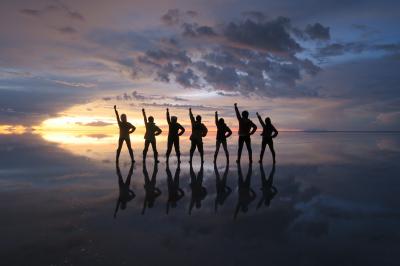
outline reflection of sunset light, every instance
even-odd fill
[[[0,135],[18,134],[24,134],[27,130],[27,128],[21,125],[0,125]]]

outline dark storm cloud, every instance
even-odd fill
[[[381,51],[389,53],[395,53],[400,51],[400,43],[391,43],[375,44],[371,44],[364,42],[353,42],[341,43],[335,42],[337,43],[332,43],[322,47],[318,48],[317,52],[316,57],[331,57],[343,55],[349,53],[357,53],[368,52]]]
[[[184,37],[209,37],[216,36],[216,34],[214,31],[214,29],[208,26],[199,26],[195,23],[184,23],[182,24],[183,32],[184,33],[182,33]]]
[[[230,41],[256,49],[261,49],[269,51],[293,53],[298,52],[302,50],[301,46],[291,37],[288,31],[291,25],[290,19],[283,17],[278,17],[278,18],[265,22],[255,22],[249,19],[242,22],[230,22],[225,28],[223,32],[224,36]]]
[[[330,29],[329,27],[325,27],[319,23],[316,23],[312,25],[307,25],[306,29],[304,31],[311,39],[328,40],[330,39]]]

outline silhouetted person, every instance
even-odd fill
[[[130,134],[134,132],[136,128],[136,127],[131,124],[131,123],[127,122],[127,118],[126,114],[121,114],[121,117],[119,116],[116,105],[114,105],[114,108],[118,123],[119,129],[119,139],[117,151],[116,156],[116,161],[119,161],[119,158],[122,146],[124,141],[125,141],[131,158],[131,161],[134,162],[134,157],[131,145],[130,136]]]
[[[203,163],[201,163],[201,167],[197,175],[194,172],[192,164],[190,164],[190,171],[191,181],[190,185],[192,193],[191,195],[191,199],[189,207],[189,215],[191,215],[192,210],[195,205],[197,209],[201,208],[201,201],[205,199],[207,192],[206,188],[202,186],[203,178]]]
[[[180,199],[184,197],[185,194],[183,190],[179,187],[180,171],[180,164],[178,161],[178,165],[175,171],[174,179],[172,176],[171,171],[170,171],[168,162],[167,161],[166,168],[167,175],[168,193],[168,198],[166,212],[168,215],[170,207],[172,208],[176,208],[177,204],[177,203]]]
[[[264,122],[258,112],[257,111],[257,116],[263,128],[263,131],[261,135],[262,137],[262,145],[259,162],[262,163],[263,158],[266,146],[268,144],[270,150],[273,158],[273,162],[275,165],[276,160],[275,159],[275,152],[273,142],[273,138],[275,138],[278,134],[278,132],[274,126],[272,125],[271,120],[268,116]]]
[[[154,206],[154,203],[157,197],[161,195],[161,191],[156,186],[156,178],[158,171],[158,164],[154,162],[153,174],[152,172],[152,177],[150,180],[149,175],[145,163],[143,163],[143,170],[145,185],[144,183],[145,193],[145,197],[142,212],[143,215],[145,212],[146,207],[151,208]]]
[[[247,175],[245,180],[244,181],[243,176],[240,163],[239,165],[238,163],[238,202],[235,211],[234,216],[235,220],[240,210],[244,213],[248,212],[249,205],[251,202],[255,200],[256,196],[255,192],[251,189],[250,185],[251,183],[252,167],[252,163],[250,163],[248,167],[248,170]]]
[[[214,170],[216,177],[216,189],[217,193],[215,201],[215,212],[217,212],[217,206],[220,205],[222,206],[225,202],[228,197],[231,193],[232,189],[226,185],[227,181],[227,177],[229,170],[229,163],[226,164],[225,170],[222,179],[221,178],[216,164],[214,161]]]
[[[192,128],[192,132],[190,138],[191,142],[190,155],[190,163],[192,162],[193,154],[196,148],[197,148],[200,154],[201,158],[201,163],[205,162],[204,161],[204,157],[203,144],[202,138],[206,136],[208,132],[208,130],[205,125],[201,122],[201,116],[199,115],[196,116],[196,120],[194,117],[191,108],[189,108],[189,114],[191,122]]]
[[[145,140],[145,144],[143,152],[143,161],[147,160],[146,159],[148,148],[150,144],[151,144],[153,151],[155,163],[158,163],[158,154],[156,146],[156,136],[160,135],[163,131],[154,123],[154,119],[152,116],[146,117],[145,109],[142,109],[146,130],[144,138]]]
[[[216,144],[216,150],[214,156],[214,162],[216,162],[216,161],[220,146],[222,144],[226,157],[228,163],[229,161],[229,153],[227,147],[227,141],[226,139],[232,135],[232,131],[231,130],[225,123],[224,119],[222,118],[218,119],[218,113],[216,110],[215,115],[215,123],[217,127]]]
[[[264,206],[269,206],[271,201],[275,196],[278,192],[276,188],[273,185],[273,181],[275,170],[275,164],[273,164],[271,171],[269,175],[269,177],[267,180],[266,178],[263,165],[261,163],[260,166],[261,178],[262,186],[261,191],[263,192],[262,197],[257,206],[257,209],[261,207],[264,202]]]
[[[249,114],[248,111],[243,111],[241,115],[237,106],[237,102],[234,105],[237,118],[239,122],[239,131],[238,148],[237,163],[240,163],[241,155],[243,147],[244,142],[245,143],[248,151],[248,153],[250,164],[252,161],[252,157],[251,138],[250,136],[256,132],[257,128],[257,126],[248,118]]]
[[[170,117],[169,111],[168,107],[166,113],[166,114],[169,127],[167,148],[166,157],[167,162],[168,164],[170,154],[173,146],[175,147],[175,149],[176,155],[178,159],[178,163],[180,163],[180,153],[179,136],[181,136],[185,131],[185,129],[177,121],[177,117],[175,116]]]
[[[118,178],[119,190],[119,195],[114,213],[114,218],[116,218],[117,213],[119,209],[123,209],[122,210],[126,209],[127,203],[133,199],[135,198],[135,194],[130,188],[131,177],[133,172],[133,162],[131,162],[131,164],[129,172],[124,183],[119,166],[119,162],[116,162],[116,170]]]

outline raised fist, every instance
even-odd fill
[[[114,109],[116,110],[116,105],[114,105]]]

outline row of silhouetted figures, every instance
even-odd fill
[[[252,168],[252,163],[250,163],[245,178],[243,175],[241,165],[237,163],[238,169],[238,198],[233,217],[236,218],[240,212],[246,213],[249,209],[249,205],[255,200],[257,196],[255,191],[251,188]],[[166,214],[169,214],[170,208],[176,208],[180,200],[185,197],[185,193],[180,184],[180,164],[179,161],[173,177],[168,162],[166,165],[167,181],[168,197],[166,204]],[[202,201],[207,197],[207,189],[203,185],[203,162],[197,175],[193,169],[192,164],[190,164],[190,185],[191,193],[188,213],[191,215],[194,206],[198,209],[202,207]],[[154,164],[153,172],[150,179],[145,163],[143,163],[144,186],[145,196],[141,213],[144,214],[147,208],[152,208],[155,204],[156,199],[163,193],[157,186],[158,163]],[[119,190],[119,195],[114,213],[114,218],[116,218],[119,209],[125,210],[128,203],[136,197],[136,195],[130,186],[134,163],[131,163],[130,170],[124,182],[118,163],[116,161],[116,169],[118,178]],[[263,165],[260,164],[261,187],[260,189],[262,193],[261,198],[258,203],[256,209],[259,209],[262,205],[269,206],[272,199],[274,198],[278,191],[273,185],[273,181],[275,170],[275,164],[273,164],[268,178],[266,178]],[[229,164],[226,165],[223,175],[221,176],[215,162],[214,164],[216,192],[214,209],[216,213],[218,206],[222,206],[228,197],[232,193],[232,189],[227,185],[227,181],[229,169]]]
[[[238,135],[238,144],[237,163],[240,162],[243,146],[245,143],[248,153],[250,162],[252,162],[252,157],[251,136],[257,131],[257,126],[249,118],[249,111],[240,112],[235,102],[234,107],[239,126]],[[192,161],[194,152],[196,149],[200,152],[201,162],[204,162],[203,139],[208,133],[208,129],[202,122],[202,117],[198,114],[195,118],[190,107],[189,114],[192,130],[190,138],[191,143],[190,152],[190,164]],[[169,127],[166,157],[167,162],[168,162],[173,146],[179,163],[180,161],[180,151],[179,138],[185,132],[185,128],[179,123],[177,116],[170,116],[169,109],[166,109],[166,116]],[[144,137],[145,141],[143,153],[143,161],[145,161],[150,144],[153,151],[155,163],[159,163],[156,142],[156,136],[160,135],[162,131],[156,124],[152,116],[147,117],[145,110],[142,109],[143,116],[146,129]],[[119,129],[119,141],[116,156],[118,162],[123,143],[126,142],[132,162],[135,162],[130,139],[130,134],[134,132],[136,127],[127,121],[127,117],[124,113],[119,116],[116,106],[114,106],[115,113],[118,121]],[[278,135],[278,132],[271,122],[268,116],[264,121],[258,113],[256,114],[263,129],[262,134],[262,144],[259,162],[262,162],[266,146],[268,145],[272,155],[273,161],[275,164],[275,152],[273,143],[273,139]],[[217,128],[216,141],[216,148],[214,156],[215,163],[221,144],[224,149],[227,161],[229,162],[229,154],[227,144],[227,139],[232,135],[232,131],[226,124],[223,118],[218,118],[218,112],[215,112],[215,123]]]

